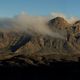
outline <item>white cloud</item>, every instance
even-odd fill
[[[55,29],[52,31],[47,24],[48,18],[47,17],[39,16],[31,16],[23,12],[23,13],[20,14],[9,20],[6,19],[5,21],[5,19],[1,22],[2,26],[1,24],[2,28],[5,27],[7,27],[5,29],[9,31],[10,30],[12,29],[14,32],[14,30],[19,31],[24,31],[33,35],[32,31],[33,32],[34,32],[38,34],[46,35],[57,38],[63,38],[65,37],[58,32],[55,32]],[[4,26],[5,25],[7,26]]]

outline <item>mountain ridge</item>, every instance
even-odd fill
[[[75,22],[75,23],[71,25],[64,19],[60,17],[58,17],[53,19],[49,21],[48,22],[48,27],[52,29],[51,30],[54,32],[54,31],[58,32],[57,31],[62,35],[64,36],[65,34],[65,38],[64,39],[60,38],[52,37],[48,35],[44,35],[35,33],[31,33],[35,35],[32,35],[25,32],[14,32],[16,31],[7,32],[3,33],[2,31],[0,34],[0,50],[5,50],[5,52],[9,51],[15,55],[16,54],[25,56],[25,57],[29,56],[33,57],[31,56],[36,56],[36,55],[41,58],[42,55],[44,57],[45,54],[47,57],[45,58],[47,58],[49,57],[47,55],[53,55],[53,57],[54,58],[51,58],[51,56],[48,58],[54,59],[56,58],[57,61],[59,57],[65,59],[63,58],[68,59],[72,54],[72,56],[75,55],[77,56],[77,53],[79,56],[80,47],[80,45],[79,40],[80,42],[79,30],[78,32],[79,26],[78,24],[78,28],[77,27],[77,24],[80,22]],[[74,58],[79,58],[77,57],[71,57],[72,60],[76,60]],[[68,55],[68,57],[66,58],[63,56]],[[24,58],[25,61],[28,58]],[[75,29],[73,29],[75,28],[73,27],[77,28],[78,29]],[[54,57],[54,55],[55,55],[57,56]],[[15,50],[12,49],[16,48],[15,49]],[[54,27],[53,29],[51,28]]]

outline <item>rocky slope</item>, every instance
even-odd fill
[[[75,22],[74,24],[70,25],[67,21],[60,17],[57,17],[51,20],[47,23],[48,27],[53,31],[57,32],[57,31],[66,38],[63,38],[65,39],[53,37],[46,35],[45,36],[40,34],[31,35],[27,33],[23,32],[0,32],[0,51],[1,49],[0,54],[1,52],[0,57],[1,62],[3,60],[7,60],[11,61],[10,60],[15,63],[15,58],[22,60],[23,60],[28,63],[33,64],[35,63],[33,62],[41,63],[41,64],[46,62],[44,61],[51,61],[55,59],[56,60],[63,60],[61,59],[68,60],[72,60],[76,61],[79,59],[77,59],[80,55],[80,27],[80,21]]]

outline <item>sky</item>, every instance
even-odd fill
[[[0,17],[11,17],[18,14],[22,12],[26,12],[28,14],[33,15],[36,16],[34,15],[41,16],[45,16],[51,14],[53,12],[62,13],[69,16],[75,16],[80,17],[80,0],[0,0]]]

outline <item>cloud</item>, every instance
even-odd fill
[[[60,13],[51,13],[51,15],[47,16],[32,16],[28,14],[27,14],[24,12],[20,13],[22,14],[16,15],[16,16],[12,18],[0,19],[0,30],[11,31],[18,31],[16,32],[21,31],[23,31],[24,33],[24,31],[33,35],[33,33],[41,34],[42,35],[46,35],[57,38],[61,38],[64,39],[65,38],[64,35],[64,31],[60,31],[58,30],[56,31],[55,27],[54,30],[51,30],[49,26],[47,24],[50,19],[57,17],[62,17],[68,21],[68,22],[72,24],[72,23],[76,21],[77,19],[78,18],[74,17],[67,18],[64,14]]]
[[[51,12],[51,16],[55,18],[56,17],[63,17],[65,20],[66,16],[62,13],[57,13],[53,12],[52,14]]]
[[[14,20],[18,25],[19,23],[19,29],[22,30],[23,30],[29,33],[32,32],[38,33],[44,35],[48,35],[52,37],[59,38],[64,38],[64,36],[60,35],[61,34],[57,32],[53,32],[56,30],[52,31],[47,24],[48,20],[49,20],[48,17],[40,16],[31,16],[25,13],[23,13],[19,15],[14,18]]]

